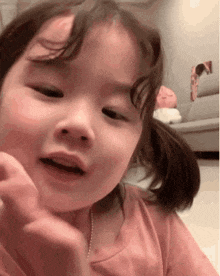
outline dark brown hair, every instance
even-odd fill
[[[152,118],[157,94],[162,81],[163,67],[162,51],[159,33],[157,31],[142,25],[136,20],[132,14],[120,8],[113,0],[83,1],[72,0],[60,1],[53,0],[39,4],[24,12],[8,25],[0,37],[0,77],[1,83],[12,65],[18,60],[25,50],[28,44],[38,31],[44,22],[56,16],[72,12],[75,16],[74,25],[72,28],[70,37],[59,56],[52,59],[61,59],[65,60],[74,59],[79,53],[85,36],[91,29],[94,24],[114,20],[119,20],[129,32],[134,35],[139,46],[143,61],[146,61],[146,74],[143,74],[134,84],[130,92],[131,100],[135,107],[141,109],[141,115],[143,119],[143,131],[139,142],[129,165],[132,166],[143,165],[146,169],[146,178],[153,174],[153,180],[148,190],[150,200],[158,204],[168,211],[184,209],[192,205],[194,196],[198,193],[200,181],[199,169],[194,154],[186,143],[171,128]],[[116,187],[111,194],[101,201],[103,204],[116,195],[119,187]],[[52,44],[44,41],[39,41],[43,46],[52,51],[54,51]],[[43,62],[51,59],[49,55],[38,58]]]

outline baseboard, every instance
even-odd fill
[[[196,151],[198,152],[194,152],[197,158],[200,159],[216,160],[219,160],[219,152],[204,152]]]

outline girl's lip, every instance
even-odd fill
[[[45,164],[56,168],[66,173],[71,173],[75,174],[84,175],[85,173],[84,171],[80,169],[77,165],[74,165],[71,167],[72,164],[70,164],[67,162],[61,159],[61,162],[59,158],[58,161],[56,158],[52,159],[44,158],[39,159]]]
[[[77,167],[81,169],[84,173],[87,172],[88,168],[85,161],[83,161],[83,160],[79,155],[75,154],[71,154],[66,152],[60,152],[62,151],[58,152],[49,153],[44,156],[40,159],[47,159],[52,160],[50,159],[55,159],[55,163],[57,159],[58,160],[60,161],[58,162],[64,165],[68,164],[69,167]]]
[[[81,179],[85,176],[83,175],[74,173],[63,170],[60,169],[55,166],[53,166],[44,162],[40,159],[40,162],[43,166],[43,175],[45,171],[46,173],[46,179],[48,175],[51,180],[52,178],[52,183],[54,183],[61,188],[63,187],[64,188],[68,186],[68,187],[75,186],[76,182],[74,181],[79,180],[83,180]],[[49,182],[51,182],[50,180]]]

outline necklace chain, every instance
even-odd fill
[[[88,260],[90,256],[92,243],[93,237],[94,223],[94,215],[91,207],[90,213],[91,227],[90,236],[89,247],[87,256],[87,260]]]
[[[92,210],[92,208],[91,206],[90,213],[91,229],[90,234],[90,238],[88,251],[87,256],[87,260],[89,259],[91,252],[92,243],[93,239],[94,225],[94,214]],[[122,196],[123,198],[123,202],[125,199],[125,188],[123,184]]]

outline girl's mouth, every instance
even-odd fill
[[[82,170],[82,169],[77,166],[72,167],[62,164],[59,163],[54,161],[53,159],[46,158],[42,158],[39,160],[45,164],[56,168],[60,170],[71,174],[71,173],[76,174],[82,176],[86,173]]]

